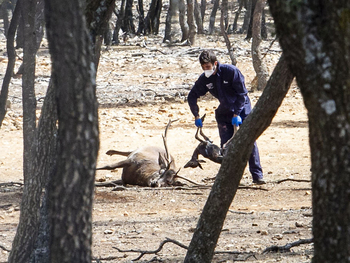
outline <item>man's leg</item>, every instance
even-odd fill
[[[252,153],[249,160],[249,169],[251,173],[253,178],[253,182],[258,184],[262,184],[266,183],[263,181],[263,173],[262,168],[260,162],[260,158],[258,149],[257,144],[258,143],[254,142]]]

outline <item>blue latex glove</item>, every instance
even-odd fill
[[[232,125],[234,125],[238,127],[238,126],[242,124],[242,120],[240,116],[235,116],[237,117],[233,117],[232,120]]]
[[[199,128],[203,127],[203,124],[201,119],[199,118],[195,120],[195,123],[196,127],[201,127]]]

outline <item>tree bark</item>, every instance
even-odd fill
[[[186,6],[184,0],[179,0],[179,22],[182,34],[181,42],[182,42],[188,39],[189,35],[189,29],[187,23],[185,22]]]
[[[119,32],[122,26],[122,23],[124,19],[125,13],[125,6],[126,0],[122,0],[121,3],[120,10],[118,14],[117,15],[117,19],[115,29],[114,28],[112,43],[118,45],[120,43],[119,38]]]
[[[103,37],[108,27],[108,24],[113,12],[115,5],[115,0],[102,1],[98,0],[89,0],[86,9],[85,13],[88,27],[89,28],[92,40],[93,52],[95,67],[97,71],[97,69],[99,64],[100,52],[103,40]]]
[[[21,2],[21,15],[25,25],[24,32],[24,36],[26,40],[24,43],[23,58],[22,93],[23,111],[23,141],[24,145],[23,156],[23,164],[24,186],[21,204],[20,218],[9,259],[10,263],[15,263],[28,262],[31,254],[34,248],[38,231],[39,219],[40,198],[41,192],[41,186],[34,172],[34,165],[36,154],[36,101],[34,85],[35,77],[35,63],[36,47],[35,22],[36,0],[29,0]]]
[[[138,6],[139,20],[139,24],[137,32],[137,34],[142,34],[140,33],[144,32],[145,28],[145,22],[144,13],[143,0],[138,0]]]
[[[203,34],[204,32],[203,24],[203,20],[201,16],[201,13],[199,5],[197,0],[194,0],[194,14],[197,27],[197,33],[199,34]]]
[[[220,2],[220,0],[214,0],[214,5],[210,16],[209,27],[209,33],[210,35],[214,33],[214,29],[216,16],[217,10],[219,6]]]
[[[275,21],[277,35],[290,67],[296,78],[303,96],[309,119],[309,132],[311,153],[313,225],[314,253],[313,262],[329,263],[334,262],[349,262],[350,254],[350,200],[350,178],[349,174],[350,166],[349,160],[350,152],[350,132],[348,128],[350,124],[350,29],[350,1],[330,1],[322,0],[310,2],[306,1],[285,1],[269,0],[270,9]]]
[[[189,28],[189,35],[188,40],[190,44],[190,45],[194,45],[195,41],[196,33],[196,26],[194,20],[194,1],[196,0],[187,0],[187,21]]]
[[[5,75],[3,80],[1,92],[0,97],[0,128],[5,117],[7,111],[6,107],[7,97],[8,99],[9,85],[13,74],[16,58],[16,53],[14,45],[14,41],[17,27],[19,23],[21,11],[21,4],[22,0],[18,0],[11,20],[8,32],[6,45],[7,49],[8,58],[8,62]]]
[[[145,20],[146,28],[146,34],[158,34],[159,30],[160,19],[160,15],[162,6],[162,0],[152,0],[151,3],[147,16]]]
[[[268,71],[266,66],[262,58],[262,55],[260,49],[260,45],[262,40],[261,37],[262,12],[265,4],[265,0],[257,0],[253,16],[253,23],[252,34],[253,38],[252,43],[252,57],[253,65],[257,78],[257,90],[261,91],[265,88],[268,78]]]
[[[253,111],[246,119],[229,145],[228,153],[224,158],[217,176],[209,196],[199,220],[185,258],[185,263],[196,263],[198,262],[207,263],[211,262],[218,239],[228,210],[237,190],[252,149],[254,142],[270,124],[288,90],[293,78],[293,74],[289,71],[286,61],[282,55],[263,93],[257,103]]]
[[[172,33],[172,19],[174,12],[175,14],[174,6],[175,8],[174,3],[176,1],[172,0],[169,0],[169,5],[166,18],[165,25],[165,32],[163,40],[163,43],[167,42],[171,43]]]
[[[239,7],[235,15],[234,22],[233,21],[232,31],[235,32],[237,31],[237,24],[239,16],[243,7],[244,0],[239,0]]]
[[[87,30],[84,12],[85,4],[83,0],[72,1],[68,0],[46,0],[46,17],[49,46],[52,59],[52,75],[53,85],[57,88],[58,122],[58,150],[57,169],[52,179],[49,183],[48,194],[50,223],[52,227],[51,234],[52,239],[50,244],[51,254],[51,262],[55,263],[76,262],[91,262],[92,222],[92,204],[97,153],[99,144],[98,137],[98,122],[95,80],[96,74],[94,66],[89,34]]]

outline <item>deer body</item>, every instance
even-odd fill
[[[176,174],[176,168],[174,159],[170,154],[170,159],[167,166],[167,154],[165,150],[159,147],[151,146],[145,146],[131,152],[125,152],[113,150],[109,150],[106,154],[111,155],[118,155],[127,156],[127,159],[116,163],[99,168],[96,170],[113,170],[117,168],[123,168],[122,175],[122,180],[124,184],[144,186],[162,186],[171,185]]]
[[[203,157],[204,157],[216,163],[222,163],[223,157],[222,149],[216,145],[206,136],[204,134],[202,131],[202,128],[198,127],[196,132],[195,137],[200,143],[196,148],[194,151],[190,161],[185,164],[184,168],[190,167],[193,168],[199,167],[202,169],[201,163],[206,162],[203,160],[199,160],[198,158],[200,153]],[[200,131],[200,135],[204,138],[204,140],[200,139],[198,135]],[[201,117],[202,121],[203,123],[204,121],[205,115]]]

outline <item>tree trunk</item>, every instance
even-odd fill
[[[119,32],[122,26],[122,23],[124,19],[125,13],[125,6],[126,0],[122,0],[120,10],[117,16],[117,19],[115,29],[114,28],[112,43],[118,45],[120,43],[119,40]]]
[[[232,31],[233,33],[237,31],[237,25],[238,19],[240,15],[241,11],[243,7],[244,0],[239,0],[239,7],[235,15],[234,22],[233,21]]]
[[[227,9],[227,0],[222,0],[222,5],[220,22],[221,34],[223,35],[228,51],[231,61],[232,64],[235,65],[237,64],[237,61],[232,48],[229,38],[225,29],[224,22],[224,17],[227,12],[228,11],[224,11]]]
[[[22,89],[23,113],[23,166],[24,186],[21,204],[20,218],[9,259],[9,263],[15,263],[28,262],[35,245],[38,231],[39,221],[39,214],[41,190],[41,185],[38,178],[35,174],[34,165],[37,147],[36,142],[36,101],[34,85],[35,77],[35,65],[36,45],[35,24],[36,0],[26,0],[21,3],[21,15],[25,25],[24,32],[25,39],[23,53],[23,64]]]
[[[175,13],[175,4],[176,0],[169,0],[169,7],[167,13],[165,25],[165,34],[163,39],[163,43],[167,42],[171,43],[172,39],[172,18]]]
[[[257,0],[253,16],[253,27],[252,31],[253,35],[252,46],[252,55],[253,65],[257,78],[257,90],[261,91],[265,88],[268,78],[268,71],[266,66],[263,60],[262,59],[261,50],[260,52],[261,36],[261,28],[262,14],[265,3],[265,0]]]
[[[188,36],[189,44],[194,46],[196,34],[196,26],[194,20],[194,1],[196,0],[187,0],[187,21],[189,28],[189,38]]]
[[[204,23],[205,12],[206,8],[206,0],[201,0],[201,4],[200,9],[201,14],[202,24]]]
[[[239,33],[243,34],[247,32],[248,30],[250,20],[252,15],[251,13],[251,9],[252,1],[254,0],[244,0],[246,4],[246,11],[244,17],[244,19],[242,27],[239,32]]]
[[[201,16],[200,8],[197,0],[194,0],[194,13],[195,19],[197,26],[197,33],[199,34],[203,34],[204,32],[203,24],[203,20]]]
[[[76,262],[91,262],[92,222],[92,204],[96,163],[99,142],[98,137],[98,124],[96,92],[95,82],[96,74],[93,61],[90,38],[86,26],[84,11],[85,1],[81,0],[74,1],[66,0],[46,0],[46,17],[49,46],[52,59],[52,76],[53,84],[57,90],[58,120],[58,150],[57,169],[52,179],[49,183],[48,194],[50,223],[52,227],[51,235],[52,239],[50,244],[51,254],[51,262],[55,263]],[[66,36],[69,31],[69,38]]]
[[[250,18],[248,27],[247,31],[247,35],[245,39],[249,41],[252,37],[253,20],[254,18],[254,12],[257,1],[258,0],[251,0],[250,13]]]
[[[214,0],[214,5],[210,16],[209,27],[209,33],[210,35],[214,33],[214,29],[216,16],[217,10],[219,6],[220,2],[220,0]]]
[[[4,33],[7,38],[8,33],[9,23],[9,19],[7,6],[8,4],[8,0],[3,2],[2,3],[0,7],[1,17],[3,19],[4,27]]]
[[[292,74],[289,70],[285,60],[282,55],[263,93],[255,106],[254,111],[251,112],[234,137],[229,146],[228,153],[224,158],[217,176],[207,201],[201,215],[187,252],[184,263],[196,263],[198,262],[207,263],[211,262],[218,239],[228,210],[236,193],[238,187],[255,141],[270,124],[288,90],[293,78]]]
[[[135,31],[135,27],[133,23],[133,13],[132,15],[133,0],[126,0],[125,13],[124,21],[123,22],[123,26],[122,28],[124,32],[128,33],[135,34],[136,30]]]
[[[8,32],[6,46],[7,46],[8,62],[5,75],[3,80],[2,87],[0,95],[0,128],[5,117],[7,111],[6,104],[8,98],[9,86],[13,74],[16,58],[16,53],[14,45],[14,41],[17,27],[19,23],[21,11],[21,4],[22,0],[18,0],[11,20]]]
[[[57,136],[57,129],[56,125],[57,121],[57,114],[56,91],[51,81],[50,81],[42,108],[37,130],[37,134],[36,139],[38,147],[35,160],[35,175],[38,181],[37,194],[42,195],[42,187],[47,187],[47,183],[52,177],[53,172],[56,170]],[[47,192],[46,190],[40,211],[40,224],[39,226],[37,240],[34,251],[32,251],[31,259],[31,263],[38,263],[49,262],[50,252],[49,254],[50,231],[47,203]]]
[[[86,8],[85,13],[87,24],[89,28],[92,41],[94,61],[95,67],[97,71],[97,69],[99,64],[100,52],[103,40],[103,36],[108,28],[108,24],[112,14],[115,7],[115,0],[102,1],[98,0],[89,0]]]
[[[142,34],[140,33],[144,32],[145,28],[145,22],[144,13],[143,0],[138,0],[138,6],[139,20],[139,24],[137,32],[137,34]]]
[[[147,16],[145,20],[146,28],[146,33],[149,34],[158,34],[160,21],[160,16],[162,5],[162,0],[152,0],[151,3],[150,8],[148,12]]]
[[[314,2],[298,2],[269,0],[270,9],[275,21],[277,35],[290,67],[296,78],[304,99],[305,105],[308,111],[312,170],[312,191],[314,255],[313,262],[329,263],[334,262],[349,262],[350,254],[350,201],[350,178],[349,174],[350,166],[349,160],[350,152],[350,132],[348,128],[350,124],[350,20],[350,1],[331,1],[321,0]]]
[[[179,0],[179,22],[182,34],[181,42],[185,41],[188,39],[189,35],[189,31],[187,23],[185,22],[186,6],[184,0]]]

